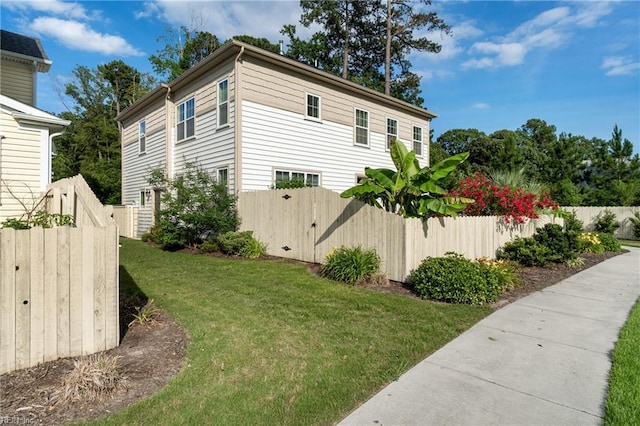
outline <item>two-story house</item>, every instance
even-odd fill
[[[0,29],[0,221],[10,217],[19,217],[39,199],[41,193],[51,181],[52,140],[61,134],[70,123],[35,107],[36,103],[37,73],[49,71],[52,63],[44,53],[40,40]]]
[[[274,53],[237,41],[229,41],[204,60],[170,83],[160,85],[119,115],[122,143],[122,184],[123,204],[151,205],[153,194],[147,180],[151,169],[163,168],[169,177],[179,173],[187,162],[195,162],[224,182],[234,192],[269,189],[278,181],[297,178],[336,191],[342,191],[354,185],[366,167],[394,167],[387,149],[392,138],[398,138],[415,150],[422,164],[428,164],[428,141],[430,120],[436,116],[431,112]]]

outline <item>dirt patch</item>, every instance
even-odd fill
[[[0,423],[57,425],[77,421],[94,419],[120,410],[157,392],[168,383],[170,379],[180,372],[184,364],[187,337],[183,329],[168,316],[160,311],[157,317],[158,325],[146,326],[135,323],[132,327],[126,327],[131,318],[131,303],[121,307],[121,333],[125,334],[120,346],[105,353],[118,357],[119,370],[126,379],[126,385],[110,396],[97,401],[86,401],[56,402],[63,389],[63,381],[66,374],[73,369],[73,358],[62,359],[0,376]],[[514,289],[503,294],[493,307],[498,308],[522,297],[556,283],[578,272],[616,255],[615,253],[583,254],[584,264],[575,268],[559,265],[542,268],[521,268],[518,273],[521,284]],[[407,285],[395,281],[386,284],[366,285],[372,290],[414,298],[418,298]],[[307,265],[310,272],[319,274],[319,265]]]
[[[118,357],[118,369],[126,382],[113,394],[96,401],[77,401],[61,402],[57,401],[63,391],[63,382],[65,377],[74,367],[74,358],[61,359],[0,376],[0,423],[57,425],[82,420],[91,420],[119,410],[154,394],[167,384],[183,368],[187,338],[183,329],[163,312],[157,314],[157,324],[150,326],[135,324],[126,331],[120,346],[105,352],[109,355]]]

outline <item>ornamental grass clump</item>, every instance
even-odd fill
[[[119,371],[118,366],[117,357],[107,355],[103,353],[100,353],[74,360],[74,369],[68,373],[64,380],[64,388],[63,392],[59,397],[62,401],[77,400],[97,400],[104,396],[111,395],[121,385],[125,383],[124,379]]]
[[[327,277],[334,280],[344,282],[352,285],[368,281],[378,274],[381,262],[380,258],[374,249],[364,249],[359,246],[351,248],[342,246],[333,250],[326,256],[322,265],[322,274]]]

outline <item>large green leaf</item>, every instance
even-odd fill
[[[455,170],[458,165],[464,161],[469,157],[469,152],[463,152],[447,158],[439,162],[431,167],[431,179],[437,181],[445,177]]]

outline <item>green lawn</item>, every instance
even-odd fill
[[[102,419],[97,423],[120,425],[177,424],[280,425],[333,424],[410,367],[493,311],[489,308],[432,303],[348,286],[317,277],[307,272],[305,266],[283,261],[255,261],[222,259],[189,254],[164,252],[137,241],[123,240],[121,251],[121,286],[129,292],[137,287],[176,319],[188,331],[187,368],[158,394],[117,414]]]
[[[620,239],[620,244],[623,246],[639,247],[640,249],[640,240],[626,240]]]
[[[609,389],[605,413],[605,425],[612,426],[640,425],[640,357],[639,353],[640,345],[640,302],[638,300],[621,332],[619,339],[614,350],[612,369],[610,375]]]

